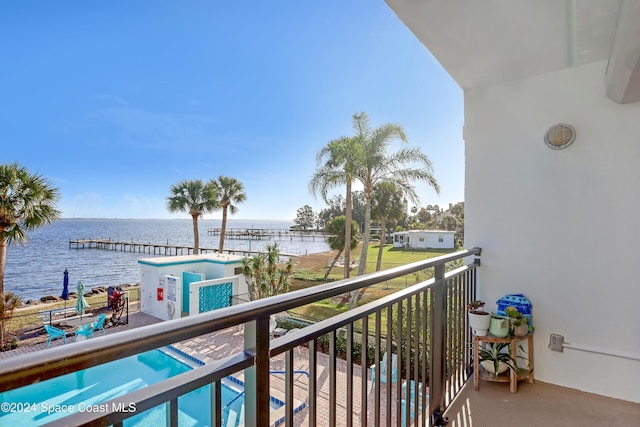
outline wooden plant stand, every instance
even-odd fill
[[[510,382],[510,393],[516,393],[518,380],[527,379],[530,384],[534,384],[534,379],[533,370],[534,366],[533,345],[533,333],[530,333],[525,336],[500,337],[496,337],[491,335],[483,336],[473,336],[473,343],[474,373],[474,389],[479,390],[479,379],[498,382]],[[508,343],[512,358],[517,361],[518,343],[527,339],[528,346],[527,353],[529,361],[528,370],[521,370],[519,368],[517,373],[510,369],[503,373],[496,376],[493,374],[482,370],[479,361],[479,348],[480,342],[485,343]]]

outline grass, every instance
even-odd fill
[[[381,270],[384,270],[454,252],[457,249],[416,249],[394,248],[392,244],[388,244],[383,247]],[[359,304],[365,304],[417,283],[433,277],[433,271],[424,271],[371,286],[366,291],[362,297]],[[325,319],[348,310],[348,303],[340,304],[337,298],[314,303],[291,310],[292,314],[296,313],[316,319]],[[323,282],[324,267],[320,270],[307,270],[296,271],[297,284],[292,289],[299,289]],[[379,247],[379,243],[370,244],[367,254],[367,266],[366,273],[375,271]],[[339,280],[343,278],[343,269],[339,267],[334,267],[328,279],[333,280]],[[383,310],[381,314],[383,333],[386,333],[387,311]],[[360,248],[352,251],[352,260],[358,260],[361,253]],[[375,325],[375,320],[372,316],[369,321],[371,327]],[[356,276],[357,268],[353,268],[351,276]],[[360,327],[359,323],[356,328]]]
[[[45,304],[41,304],[33,306],[26,306],[20,309],[14,311],[14,315],[7,323],[7,332],[11,334],[31,326],[42,326],[42,320],[38,316],[41,311],[52,309],[65,307],[65,302],[61,301],[55,303]],[[85,297],[91,308],[88,311],[92,309],[98,309],[107,307],[107,292]],[[140,287],[126,288],[129,292],[129,301],[138,301],[140,298]],[[69,299],[66,303],[66,307],[75,307],[76,299]]]

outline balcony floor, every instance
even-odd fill
[[[516,424],[520,427],[561,426],[567,427],[600,426],[640,426],[640,404],[636,404],[536,381],[534,385],[521,381],[518,386],[518,392],[514,394],[510,393],[508,384],[481,381],[479,391],[473,390],[473,383],[471,379],[446,414],[450,420],[449,427],[478,427],[502,424]]]

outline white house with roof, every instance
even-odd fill
[[[393,247],[398,248],[424,249],[431,248],[442,248],[451,249],[455,247],[455,231],[429,230],[409,230],[392,233],[393,243]]]
[[[640,289],[637,270],[640,234],[637,222],[640,201],[640,0],[486,0],[482,1],[438,0],[425,1],[385,0],[393,10],[464,91],[465,192],[465,245],[482,247],[482,267],[478,273],[478,294],[495,311],[494,302],[506,294],[523,293],[532,303],[535,328],[534,343],[536,380],[640,403]],[[553,351],[549,347],[551,333],[564,337],[563,351]]]
[[[242,257],[228,254],[207,254],[201,255],[155,257],[138,260],[141,272],[141,311],[164,320],[170,320],[184,316],[196,314],[236,304],[248,300],[248,288],[242,272]]]

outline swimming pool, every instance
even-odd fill
[[[165,379],[188,371],[194,368],[189,364],[203,364],[195,358],[169,350],[152,350],[146,352],[13,390],[0,394],[0,402],[2,406],[0,413],[0,425],[29,426],[41,425],[79,411],[99,411],[101,403]],[[179,418],[179,426],[204,426],[209,424],[210,402],[210,386],[205,386],[178,398]],[[236,427],[240,422],[244,402],[243,383],[230,377],[222,381],[223,424],[227,427]],[[139,414],[125,421],[124,426],[150,426],[165,425],[166,406],[162,405]],[[272,410],[279,408],[282,402],[272,399]]]

